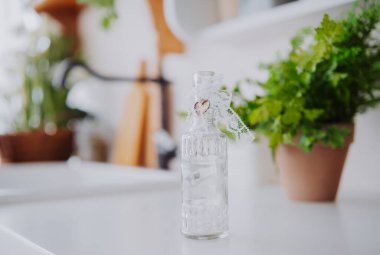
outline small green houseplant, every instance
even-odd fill
[[[70,38],[63,36],[50,34],[43,38],[49,45],[46,50],[35,54],[27,55],[24,69],[22,74],[23,80],[22,92],[24,96],[24,101],[23,106],[14,125],[16,131],[23,132],[38,129],[58,128],[66,127],[71,118],[76,115],[76,111],[70,108],[66,104],[66,99],[70,89],[57,85],[53,85],[52,79],[54,66],[69,56],[72,44]]]
[[[304,29],[291,39],[291,49],[287,56],[264,66],[270,76],[263,82],[258,82],[264,92],[264,96],[258,96],[251,100],[243,97],[240,86],[235,87],[234,92],[239,99],[233,106],[241,118],[251,129],[268,137],[270,147],[279,167],[282,180],[291,198],[305,200],[334,200],[348,147],[354,132],[354,119],[355,115],[377,105],[380,100],[380,42],[378,30],[380,19],[380,3],[375,1],[357,2],[342,20],[333,20],[326,14],[318,27],[314,29]],[[329,169],[334,168],[338,172],[333,176],[322,177],[322,168]],[[334,182],[336,187],[326,188],[329,179]],[[326,191],[314,194],[321,186]],[[301,168],[298,173],[294,173],[296,168]],[[315,180],[306,180],[306,175]],[[324,183],[314,183],[318,179]]]
[[[69,92],[69,88],[53,84],[53,78],[54,69],[58,63],[72,54],[73,44],[73,40],[57,32],[53,33],[45,30],[49,30],[48,25],[30,36],[29,45],[25,52],[17,55],[21,56],[14,74],[19,77],[21,82],[20,87],[12,97],[17,97],[21,99],[21,104],[14,119],[10,123],[10,131],[6,134],[0,135],[0,160],[10,162],[29,161],[52,160],[62,160],[66,159],[71,155],[73,146],[73,133],[68,127],[69,122],[74,118],[83,117],[84,113],[67,106],[66,101]],[[52,22],[49,20],[42,20],[45,22]]]

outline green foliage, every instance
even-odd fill
[[[23,82],[22,86],[23,100],[23,106],[14,124],[15,131],[26,131],[44,128],[47,124],[51,127],[62,127],[66,126],[68,121],[74,117],[78,117],[83,115],[77,110],[71,109],[66,105],[66,101],[69,89],[62,87],[53,86],[52,81],[52,72],[54,65],[58,63],[69,56],[71,52],[73,41],[69,38],[56,35],[52,35],[42,38],[50,44],[47,49],[41,52],[33,52],[26,56],[25,68],[23,70]],[[34,43],[38,44],[38,40]]]
[[[102,27],[106,29],[110,27],[113,22],[117,20],[117,15],[114,4],[114,0],[76,0],[79,2],[78,3],[91,5],[95,7],[104,9],[105,13],[102,18],[101,23]]]
[[[373,1],[356,2],[352,9],[342,20],[334,21],[326,14],[319,26],[314,29],[307,28],[300,31],[291,41],[291,49],[287,56],[264,66],[268,73],[267,81],[257,83],[265,90],[265,95],[249,101],[243,97],[239,85],[233,91],[240,100],[232,106],[247,125],[252,129],[269,137],[270,141],[270,148],[274,151],[279,143],[293,144],[297,140],[298,146],[305,151],[310,151],[316,142],[321,142],[325,145],[334,148],[343,146],[345,139],[349,133],[348,129],[334,126],[338,123],[352,123],[356,114],[375,106],[380,100],[380,44],[379,35],[374,35],[380,20],[380,3]],[[294,139],[300,134],[300,139]]]
[[[189,115],[187,111],[178,111],[177,114],[178,117],[182,119],[186,119],[188,116]]]

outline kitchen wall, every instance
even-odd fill
[[[157,72],[155,68],[156,58],[156,37],[147,1],[129,0],[116,1],[116,6],[119,16],[117,22],[114,23],[109,30],[103,30],[100,24],[102,15],[102,10],[91,8],[85,9],[82,13],[80,24],[80,30],[85,56],[92,68],[100,73],[112,76],[135,77],[141,60],[146,60],[147,64],[148,74],[152,75]],[[72,104],[85,109],[94,114],[113,129],[118,125],[118,121],[122,113],[125,98],[130,88],[127,83],[113,82],[109,82],[105,83],[95,79],[79,79],[80,82],[75,86],[72,94],[69,99]]]
[[[17,59],[14,57],[14,53],[17,52],[24,47],[25,41],[21,40],[15,40],[17,33],[15,32],[15,28],[19,28],[22,21],[22,4],[18,1],[2,0],[4,1],[0,1],[0,75],[0,133],[7,132],[9,129],[9,123],[14,115],[15,111],[13,110],[19,102],[15,100],[10,100],[7,96],[13,93],[17,88],[16,84],[18,83],[18,79],[12,74],[13,69],[11,68],[17,63]],[[27,30],[32,29],[36,25],[33,21],[28,24]]]
[[[146,1],[136,0],[116,0],[119,18],[109,31],[103,31],[99,26],[101,12],[90,8],[84,11],[81,20],[81,31],[86,57],[93,67],[105,74],[114,75],[125,75],[132,76],[136,74],[139,61],[144,58],[148,60],[149,74],[154,75],[156,71],[156,38],[149,10]],[[185,110],[187,106],[186,102],[191,88],[191,74],[198,70],[213,70],[224,74],[226,84],[231,86],[237,81],[247,77],[254,78],[262,78],[266,76],[257,69],[258,63],[275,58],[277,52],[286,50],[288,46],[288,39],[295,32],[289,29],[284,29],[270,33],[261,33],[251,45],[230,44],[222,42],[203,42],[195,41],[187,45],[187,49],[184,54],[167,56],[164,63],[164,75],[173,82],[174,100],[174,111]],[[343,179],[343,187],[354,187],[358,189],[373,189],[380,192],[380,163],[379,159],[380,151],[380,108],[358,116],[355,141],[350,151]],[[117,126],[123,102],[128,90],[126,84],[102,84],[97,81],[86,81],[75,90],[74,103],[92,109],[104,121],[114,128]],[[260,145],[250,145],[247,149],[239,151],[236,146],[232,146],[230,171],[239,171],[243,172],[254,171],[258,173],[256,177],[260,180],[267,180],[273,178],[273,167],[263,139]],[[175,114],[173,124],[175,136],[178,142],[181,134],[186,126]],[[248,159],[243,161],[238,160],[244,157]],[[272,173],[266,174],[263,178],[263,172]]]

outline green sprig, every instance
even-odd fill
[[[245,123],[252,129],[269,137],[270,141],[269,145],[273,154],[280,143],[296,144],[305,151],[310,151],[315,143],[320,142],[327,146],[335,148],[344,146],[345,139],[349,134],[349,129],[334,125],[338,123],[352,123],[356,114],[377,105],[380,100],[380,38],[373,35],[380,21],[380,3],[373,1],[362,1],[356,3],[344,18],[340,20],[332,20],[328,15],[324,16],[319,26],[315,29],[307,28],[302,30],[291,39],[291,49],[285,58],[281,58],[262,67],[268,71],[268,78],[263,82],[256,83],[264,89],[265,95],[249,101],[241,95],[240,84],[232,91],[239,100],[232,106]],[[295,138],[300,135],[299,141]]]
[[[104,14],[102,18],[101,23],[102,27],[106,29],[110,28],[110,27],[114,21],[116,21],[118,16],[117,15],[114,3],[114,0],[76,0],[81,4],[86,4],[91,5],[98,8],[104,9]]]

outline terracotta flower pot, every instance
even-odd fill
[[[66,160],[71,156],[73,149],[73,132],[68,129],[58,129],[56,133],[52,135],[47,134],[40,130],[23,133],[9,134],[0,136],[0,162],[19,162],[42,161],[55,161]]]
[[[315,144],[311,152],[307,153],[293,145],[286,145],[282,144],[277,148],[276,155],[276,162],[279,169],[281,182],[289,198],[293,200],[308,201],[334,201],[337,193],[347,153],[350,146],[353,141],[354,133],[354,124],[344,125],[343,126],[350,129],[350,134],[347,138],[344,147],[335,149],[326,147],[320,143]]]

